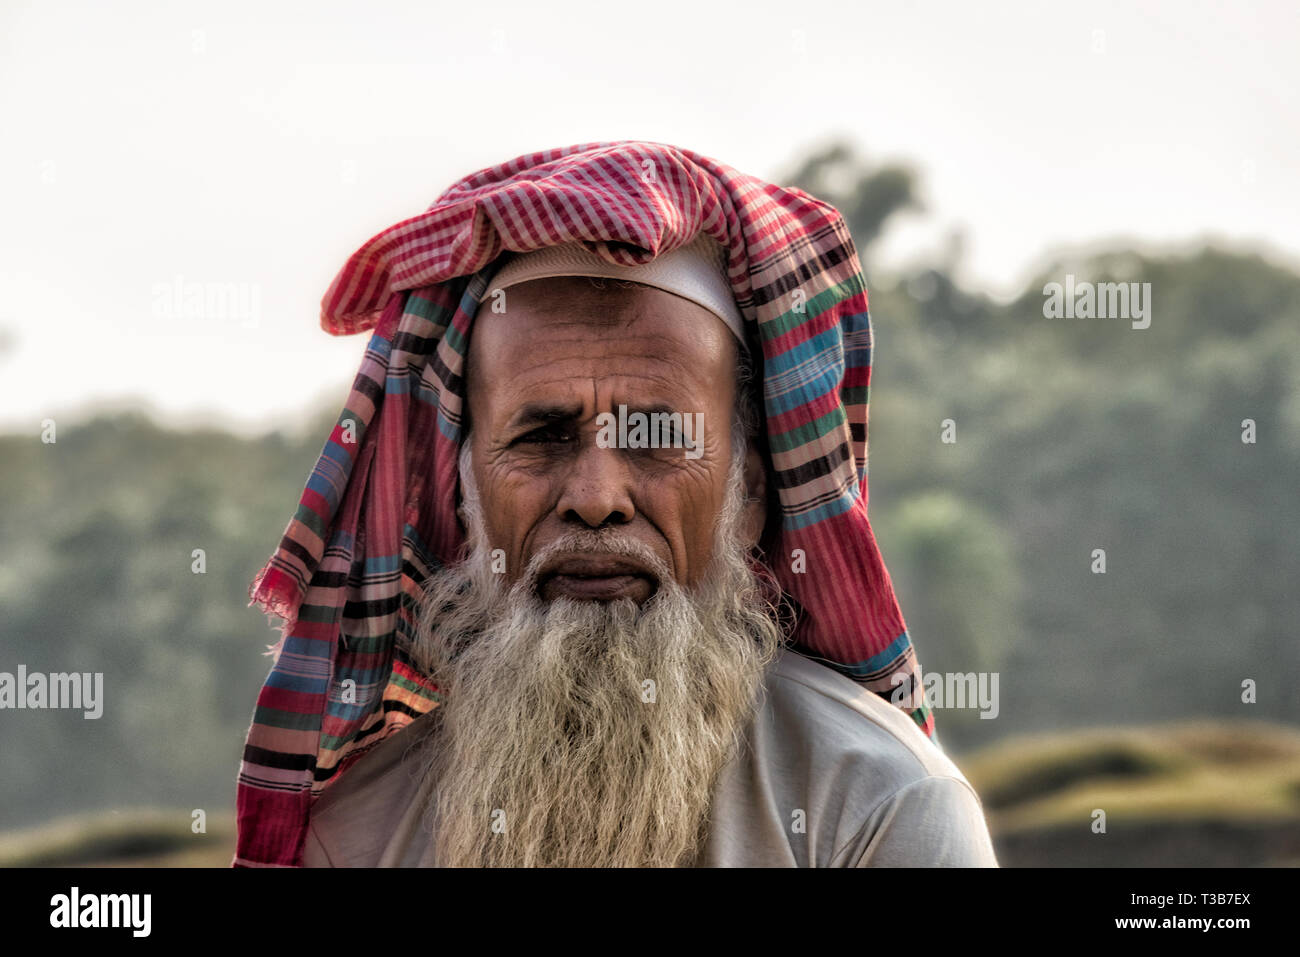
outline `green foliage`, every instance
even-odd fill
[[[5,711],[0,731],[6,773],[0,779],[5,825],[14,826],[56,813],[108,805],[165,803],[213,810],[233,805],[234,779],[257,692],[271,663],[264,653],[277,636],[259,611],[247,607],[249,582],[278,541],[319,449],[320,436],[306,443],[277,435],[251,441],[216,431],[178,432],[160,429],[139,414],[99,418],[75,427],[60,425],[55,444],[42,444],[39,434],[0,436],[0,520],[6,544],[0,556],[0,604],[4,609],[2,670],[103,672],[104,716],[87,720],[80,711]],[[205,573],[193,573],[194,549],[205,551]]]
[[[928,492],[907,498],[897,510],[891,511],[877,525],[878,534],[890,541],[889,562],[894,571],[895,585],[907,608],[909,629],[932,640],[931,650],[943,649],[943,662],[922,661],[928,669],[991,671],[1001,667],[1020,636],[1019,612],[1021,577],[1010,538],[992,517],[971,503],[944,492]]]
[[[1024,594],[1024,641],[1003,664],[1004,714],[983,735],[1104,720],[1145,720],[1204,714],[1300,720],[1300,704],[1289,683],[1300,670],[1300,651],[1287,625],[1300,615],[1300,598],[1291,586],[1300,572],[1293,536],[1300,514],[1295,493],[1300,457],[1300,276],[1255,257],[1208,248],[1192,255],[1162,259],[1121,252],[1051,267],[1012,304],[971,301],[942,276],[917,276],[871,298],[879,357],[873,370],[871,450],[872,506],[886,560],[905,587],[903,599],[924,668],[966,671],[944,622],[970,613],[991,648],[1002,642],[1002,628],[990,624],[957,583],[934,582],[898,526],[914,498],[939,492],[978,510],[1001,529]],[[1153,319],[1149,329],[1135,331],[1126,320],[1044,319],[1042,287],[1068,271],[1094,282],[1128,280],[1152,283]],[[1249,677],[1259,683],[1259,704],[1241,704],[1241,682]],[[1107,550],[1107,574],[1092,574],[1090,556],[1096,547]],[[939,442],[941,421],[956,422],[956,443]],[[1256,443],[1242,442],[1244,419],[1257,423]],[[1005,624],[1017,628],[1015,605],[1008,603]],[[938,713],[938,727],[952,727],[951,715]]]

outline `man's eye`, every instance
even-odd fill
[[[661,448],[678,448],[682,446],[684,437],[680,429],[669,423],[664,423],[658,431],[659,444]]]
[[[527,433],[516,440],[516,444],[552,444],[568,442],[570,438],[566,430],[556,427],[543,427]]]

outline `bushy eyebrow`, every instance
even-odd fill
[[[569,403],[531,402],[524,405],[508,420],[507,429],[512,430],[525,427],[562,423],[576,419],[581,414],[581,404],[576,402]]]
[[[531,402],[524,405],[508,420],[506,428],[511,431],[522,428],[559,424],[575,421],[581,414],[581,405],[577,402],[570,403],[554,402]],[[628,413],[640,412],[647,415],[680,413],[684,410],[674,408],[664,403],[628,406]]]

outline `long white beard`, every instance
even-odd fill
[[[745,559],[748,550],[737,533],[743,498],[740,453],[732,463],[729,492],[715,535],[713,561],[698,588],[683,589],[653,552],[613,530],[574,532],[536,556],[512,589],[493,573],[479,503],[463,467],[464,513],[472,551],[464,562],[436,573],[425,588],[414,650],[418,664],[445,689],[425,790],[436,865],[443,866],[683,866],[695,861],[706,835],[709,805],[718,773],[741,744],[766,673],[781,643],[780,632]],[[537,571],[554,552],[573,549],[631,554],[658,571],[659,591],[640,608],[633,601],[583,602],[561,597],[548,604],[535,595]]]

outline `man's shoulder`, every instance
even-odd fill
[[[979,798],[957,766],[903,711],[845,675],[788,648],[772,666],[745,747],[721,779],[704,866],[987,866],[995,863]]]
[[[948,776],[966,780],[950,758],[901,709],[840,672],[802,653],[787,648],[778,657],[767,680],[765,707],[772,711],[773,719],[800,736],[807,748],[856,755],[871,763],[872,768],[896,778],[899,787],[928,776]]]

